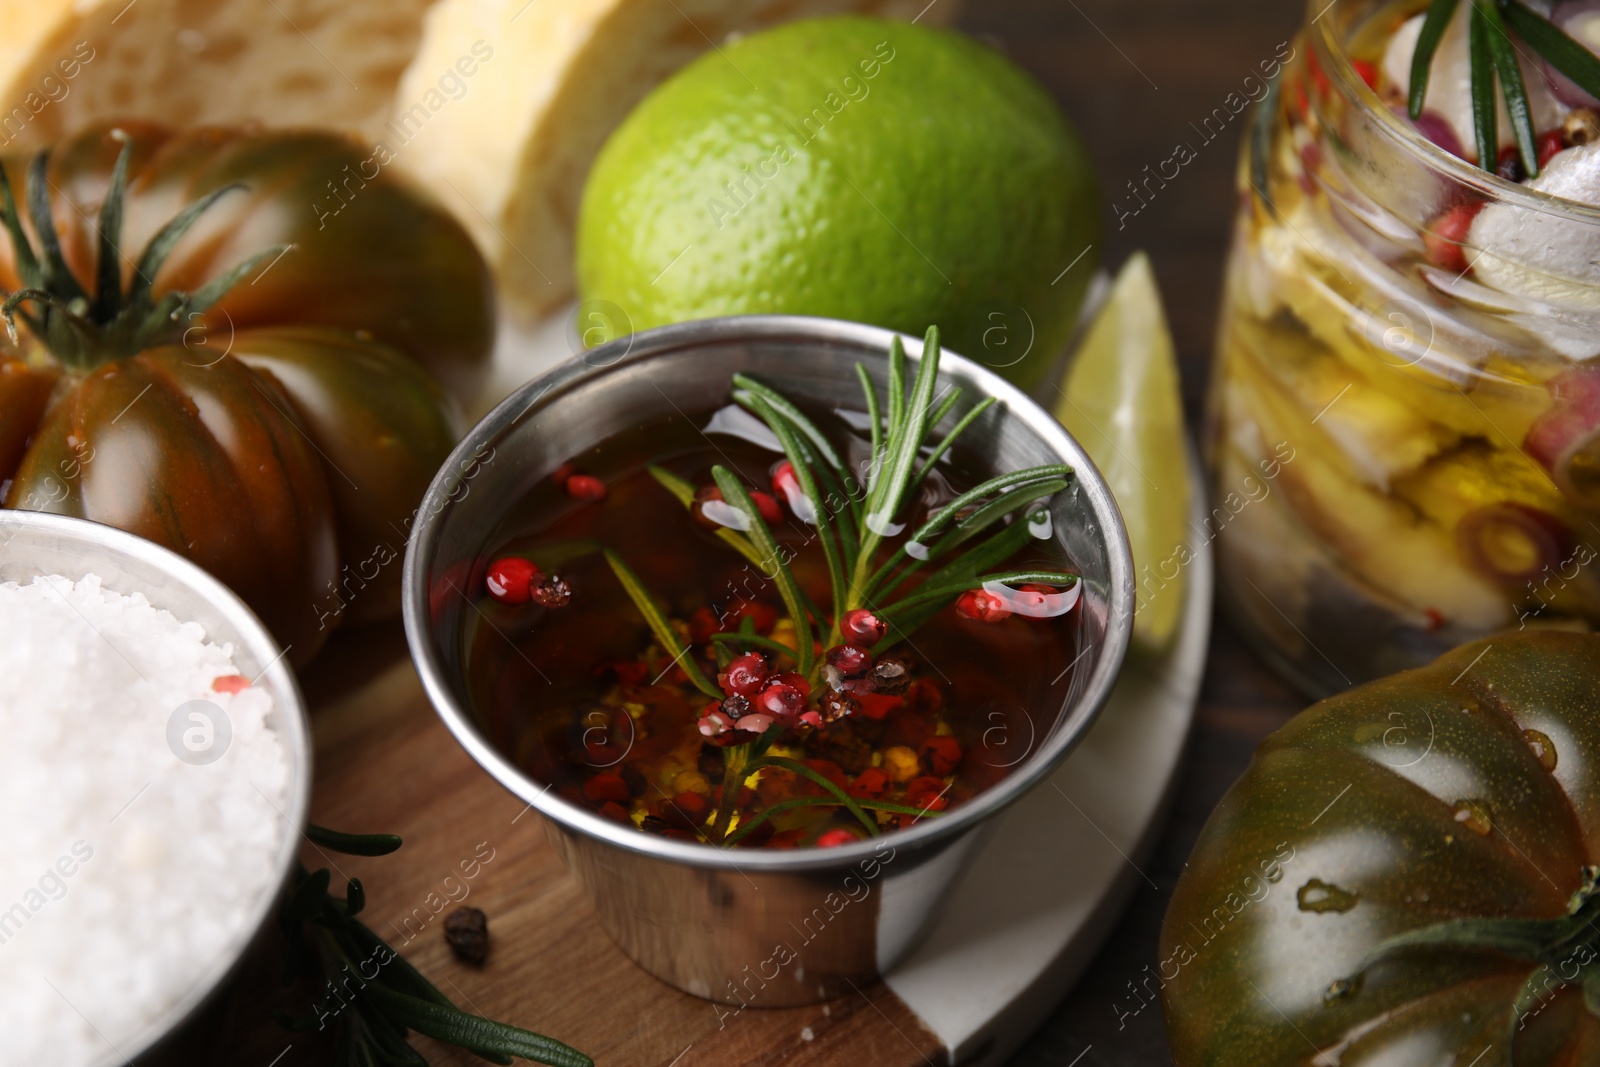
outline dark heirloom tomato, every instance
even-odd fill
[[[6,159],[0,194],[9,241],[0,239],[0,278],[19,336],[0,352],[0,476],[5,506],[73,515],[125,528],[189,556],[242,594],[299,662],[309,659],[337,621],[381,618],[398,608],[399,561],[416,505],[461,430],[457,401],[480,383],[493,339],[493,296],[487,268],[463,229],[442,209],[380,168],[359,144],[327,133],[207,129],[176,133],[139,123],[81,133],[30,165]]]
[[[1365,685],[1309,708],[1261,745],[1251,766],[1212,815],[1181,879],[1163,926],[1159,972],[1169,1037],[1179,1066],[1510,1065],[1533,1067],[1600,1063],[1600,872],[1593,867],[1600,852],[1600,635],[1527,632],[1496,637],[1457,649],[1430,666]]]

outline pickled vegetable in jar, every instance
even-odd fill
[[[1592,99],[1506,29],[1521,76],[1528,123],[1519,128],[1500,101],[1497,123],[1487,131],[1472,103],[1472,3],[1428,30],[1427,4],[1341,1],[1330,8],[1316,2],[1278,85],[1258,108],[1239,167],[1240,208],[1227,275],[1207,437],[1216,506],[1205,531],[1217,541],[1227,607],[1255,644],[1285,674],[1316,696],[1429,661],[1459,643],[1509,628],[1591,629],[1600,618],[1600,475],[1600,125]],[[1540,14],[1590,47],[1589,4],[1562,4]],[[1419,40],[1433,38],[1429,75],[1413,119],[1411,70]]]

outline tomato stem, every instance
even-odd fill
[[[268,257],[280,256],[289,246],[266,248],[191,293],[171,289],[157,297],[152,294],[154,280],[172,250],[205,211],[225,195],[245,188],[241,183],[220,188],[187,205],[155,235],[137,261],[127,293],[122,293],[120,242],[132,141],[121,129],[111,133],[121,144],[97,223],[97,248],[92,297],[73,273],[61,249],[51,205],[47,150],[39,153],[28,167],[26,202],[38,249],[24,230],[8,173],[0,163],[0,219],[9,238],[22,287],[3,296],[0,313],[13,346],[22,344],[15,321],[20,317],[33,338],[66,366],[83,372],[158,345],[179,343],[195,317],[213,305]],[[24,309],[25,303],[36,306],[32,314]]]

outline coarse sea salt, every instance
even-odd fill
[[[0,1066],[119,1064],[132,1043],[253,934],[252,917],[276,879],[275,861],[284,837],[289,767],[278,737],[266,723],[272,697],[264,688],[213,689],[216,679],[241,679],[230,646],[209,642],[202,627],[152,606],[142,594],[119,595],[91,574],[75,583],[59,576],[0,585],[0,913]]]

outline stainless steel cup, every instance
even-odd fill
[[[941,356],[941,380],[967,390],[949,425],[986,394],[1001,401],[963,436],[964,448],[1006,470],[1047,463],[1068,463],[1078,473],[1053,505],[1053,535],[1082,576],[1077,661],[1064,707],[1030,709],[1034,722],[1053,723],[1006,779],[950,814],[870,841],[830,849],[731,851],[644,834],[599,817],[554,795],[487,742],[464,695],[461,628],[473,609],[459,592],[482,582],[484,537],[527,490],[562,464],[617,432],[673,413],[703,411],[727,402],[732,374],[743,371],[769,382],[805,405],[861,407],[854,363],[862,362],[882,389],[890,331],[825,319],[761,316],[703,320],[646,331],[594,349],[518,389],[469,433],[429,488],[412,533],[404,570],[404,618],[411,651],[430,699],[455,737],[490,774],[546,817],[551,840],[588,893],[606,930],[642,967],[680,989],[730,1005],[730,1010],[809,1003],[837,995],[891,967],[914,946],[985,830],[1005,808],[1045,778],[1085,734],[1111,691],[1127,649],[1135,598],[1126,532],[1111,494],[1083,450],[1048,413],[999,376],[951,352]],[[902,338],[911,360],[921,357],[920,340]]]

